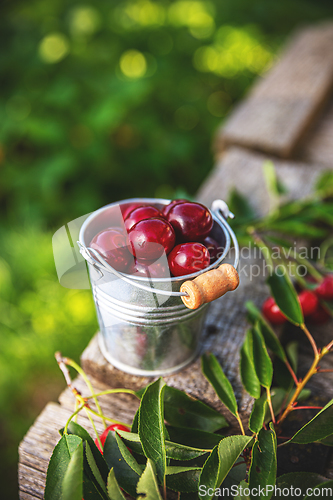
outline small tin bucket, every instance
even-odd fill
[[[110,226],[122,226],[123,222],[121,209],[132,203],[142,202],[162,208],[172,201],[163,199],[138,198],[125,200],[108,205],[92,213],[81,227],[78,244],[82,255],[87,260],[90,281],[100,328],[99,342],[102,353],[111,364],[122,371],[139,376],[153,376],[168,375],[183,368],[197,356],[200,346],[199,341],[204,319],[210,304],[205,304],[194,310],[189,309],[182,303],[180,288],[184,282],[220,265],[228,253],[232,238],[235,249],[234,267],[237,268],[239,251],[236,237],[226,221],[227,217],[232,216],[223,200],[216,200],[213,204],[211,210],[214,222],[211,234],[224,250],[215,262],[203,270],[183,277],[151,278],[120,273],[110,266],[96,251],[89,247],[89,243],[96,234]]]

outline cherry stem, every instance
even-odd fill
[[[271,397],[270,389],[267,387],[266,386],[267,400],[269,407],[272,419],[272,421],[275,425],[275,421],[276,422],[273,408],[272,404]]]
[[[332,349],[333,344],[333,340],[328,344],[327,345],[325,348],[327,351],[330,351],[331,347]]]
[[[290,373],[296,385],[297,386],[299,382],[298,381],[297,377],[288,360],[286,358],[285,361],[284,360],[286,366]]]
[[[333,369],[318,369],[316,373],[329,373],[333,372]]]
[[[318,349],[316,343],[313,338],[311,334],[305,324],[306,323],[302,323],[300,326],[300,327],[306,335],[313,349],[315,357],[317,357],[319,354]]]
[[[309,409],[323,409],[323,407],[321,406],[294,406],[292,409],[292,411],[296,410]]]
[[[117,389],[111,389],[96,393],[92,394],[94,395],[88,396],[84,399],[90,399],[92,398],[110,394],[122,393],[129,394],[136,396],[139,400],[140,399],[137,395],[135,391],[128,389],[121,388]]]
[[[245,432],[244,429],[243,424],[239,415],[237,411],[236,418],[238,422],[243,436],[245,436]]]

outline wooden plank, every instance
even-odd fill
[[[258,80],[247,98],[237,106],[218,134],[216,144],[217,151],[222,151],[227,145],[235,144],[266,152],[275,154],[280,157],[287,158],[291,156],[309,127],[314,121],[329,98],[333,84],[333,23],[327,23],[305,29],[296,33],[276,64],[262,80]]]
[[[328,103],[323,114],[315,125],[310,130],[305,139],[300,146],[299,157],[304,161],[312,163],[316,163],[324,165],[331,169],[333,166],[333,99]]]
[[[283,200],[296,199],[309,195],[312,191],[318,176],[328,168],[324,165],[287,160],[280,160],[268,155],[254,152],[238,147],[230,147],[219,158],[215,167],[202,185],[198,193],[201,201],[209,206],[212,199],[221,198],[227,200],[231,190],[235,188],[249,200],[250,204],[258,216],[266,215],[270,208],[270,201],[263,174],[263,163],[267,160],[273,161],[278,176],[281,182],[286,188],[288,192]]]

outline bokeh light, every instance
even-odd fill
[[[69,50],[69,43],[67,37],[61,33],[51,33],[43,38],[39,46],[39,54],[41,58],[44,62],[52,64],[60,61],[68,54]]]
[[[128,50],[121,55],[120,62],[120,68],[123,74],[127,77],[132,79],[136,79],[141,78],[146,74],[147,68],[147,62],[145,56],[140,52],[136,50]]]

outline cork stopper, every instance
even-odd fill
[[[182,296],[181,298],[184,304],[190,309],[196,309],[203,304],[210,302],[224,295],[226,292],[235,290],[239,284],[239,275],[235,268],[231,265],[225,263],[217,268],[206,272],[197,277],[193,280],[188,280],[181,285],[180,291],[188,293],[188,296]]]

